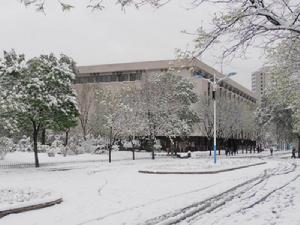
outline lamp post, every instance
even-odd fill
[[[216,81],[216,76],[214,73],[213,77],[213,81],[212,81],[209,79],[204,78],[203,75],[199,74],[196,75],[199,77],[199,78],[207,80],[211,85],[212,83],[213,90],[212,94],[213,104],[213,128],[214,142],[213,146],[214,152],[214,164],[216,164],[217,160],[217,149],[216,132],[216,115],[217,117],[216,108],[216,92],[218,84],[228,78],[237,74],[234,72],[230,72],[232,73],[228,73],[224,78],[217,80]]]

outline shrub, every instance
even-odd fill
[[[0,160],[3,160],[4,159],[6,154],[8,153],[6,152],[10,152],[14,150],[15,146],[12,139],[10,138],[4,137],[0,137]]]

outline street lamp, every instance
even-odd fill
[[[213,81],[209,80],[211,79],[204,78],[204,76],[200,73],[196,74],[197,77],[203,79],[207,80],[211,85],[212,83],[213,90],[212,94],[213,102],[213,126],[214,144],[214,162],[216,165],[217,159],[217,151],[216,134],[216,92],[218,84],[228,78],[232,76],[236,75],[236,72],[233,72],[229,73],[224,77],[218,80],[216,80],[216,76],[214,73],[213,77]]]

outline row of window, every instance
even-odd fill
[[[252,101],[244,98],[244,97],[237,95],[233,92],[227,91],[226,89],[220,88],[217,92],[220,97],[223,96],[228,97],[230,99],[237,99],[237,101],[249,101],[253,102]],[[212,85],[209,82],[208,84],[208,88],[206,93],[205,91],[205,95],[207,92],[207,95],[210,96],[211,91],[212,91],[210,86]]]
[[[133,73],[116,73],[105,75],[101,75],[98,73],[91,74],[87,76],[77,77],[75,81],[75,83],[92,83],[111,82],[117,82],[132,81],[141,80],[142,76],[142,73],[140,72],[137,72]]]

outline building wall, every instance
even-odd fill
[[[141,88],[146,77],[151,77],[155,74],[164,72],[168,70],[168,63],[162,63],[159,60],[158,63],[143,64],[145,70],[139,63],[134,63],[134,66],[126,64],[122,67],[122,64],[100,66],[95,66],[79,68],[79,74],[77,78],[77,82],[73,84],[78,96],[78,103],[83,106],[84,109],[89,109],[89,117],[96,113],[95,108],[96,104],[95,99],[95,93],[98,88],[105,89],[112,91],[118,91],[122,88],[129,87]],[[204,79],[201,79],[196,75],[199,70],[203,71],[209,71],[210,67],[206,66],[202,67],[196,66],[192,67],[186,66],[187,67],[178,66],[173,69],[176,74],[192,82],[194,86],[194,90],[197,95],[212,95],[212,88],[208,81]],[[222,95],[243,103],[254,106],[255,104],[255,100],[251,93],[233,81],[229,81],[228,83],[222,83],[218,90],[217,95]],[[131,74],[138,74],[139,76],[133,76],[137,80],[131,79],[133,81],[117,81],[123,79],[122,76],[127,73],[127,79],[130,80]],[[191,136],[204,136],[204,135],[199,128],[195,128]],[[102,77],[100,76],[115,76],[112,78]],[[206,76],[211,75],[207,72],[206,72]],[[123,67],[124,71],[122,71]]]

